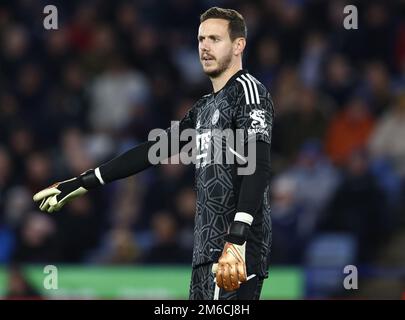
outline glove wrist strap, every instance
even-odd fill
[[[233,221],[230,227],[229,232],[225,237],[225,240],[228,242],[239,245],[243,245],[246,241],[249,233],[250,225],[246,223],[238,221]]]
[[[101,184],[94,171],[94,169],[90,169],[80,175],[78,178],[80,182],[81,186],[88,190],[95,188],[101,185]]]

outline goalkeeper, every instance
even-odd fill
[[[270,150],[272,123],[274,114],[272,101],[269,92],[260,82],[242,68],[242,54],[246,45],[247,29],[243,18],[237,11],[213,7],[201,15],[198,36],[200,61],[204,71],[212,81],[213,93],[204,96],[195,103],[180,122],[178,128],[180,132],[186,129],[195,129],[196,141],[194,148],[196,155],[196,179],[197,199],[194,234],[194,243],[190,292],[190,299],[259,299],[264,279],[268,276],[268,258],[271,242],[270,208],[268,199],[270,171]],[[39,202],[41,211],[52,212],[60,210],[66,203],[90,190],[119,179],[133,175],[155,164],[149,157],[151,149],[156,147],[156,141],[148,141],[131,149],[108,162],[87,171],[77,177],[57,183],[35,194],[33,199]],[[235,161],[228,163],[219,163],[212,161],[210,157],[214,142],[212,130],[239,130],[244,133],[242,143],[247,151],[254,144],[253,153],[246,157],[227,146],[223,151],[231,151],[235,159],[245,162],[245,166],[256,168],[249,174],[240,175],[240,165]],[[167,130],[167,141],[172,141],[173,127]],[[166,158],[176,153],[169,148]],[[160,160],[165,160],[163,154]]]

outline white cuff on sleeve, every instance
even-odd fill
[[[105,183],[103,179],[102,178],[99,167],[97,167],[94,172],[95,172],[95,174],[97,178],[102,185],[105,185]]]
[[[250,225],[252,224],[253,220],[253,216],[247,213],[243,212],[238,212],[235,214],[234,221],[238,221],[246,223]]]

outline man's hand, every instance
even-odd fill
[[[241,245],[234,244],[226,241],[221,257],[219,259],[217,267],[215,272],[217,285],[227,291],[232,291],[237,289],[240,287],[240,283],[245,282],[247,279],[246,267],[245,258],[245,252],[246,242]]]
[[[33,196],[33,200],[37,202],[41,201],[39,208],[42,211],[50,213],[62,209],[63,205],[73,199],[86,193],[88,191],[81,184],[80,180],[77,177],[72,179],[55,183],[55,184],[47,188],[40,191]]]

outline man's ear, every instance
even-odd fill
[[[246,39],[241,37],[234,40],[234,55],[241,55],[246,45]]]

